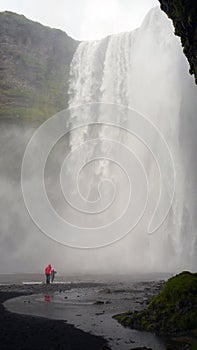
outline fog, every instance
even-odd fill
[[[29,201],[24,203],[21,187],[21,167],[26,145],[37,128],[37,125],[1,121],[0,136],[1,150],[0,163],[1,173],[0,184],[1,202],[0,273],[15,272],[42,272],[45,265],[50,262],[59,271],[69,273],[122,273],[171,272],[188,269],[196,270],[196,211],[197,207],[196,184],[197,166],[195,161],[197,121],[196,116],[197,101],[196,96],[197,88],[192,77],[188,74],[189,67],[178,38],[174,36],[172,24],[157,7],[148,14],[139,30],[110,37],[96,42],[80,44],[74,56],[70,71],[70,111],[63,112],[59,116],[61,120],[52,129],[48,128],[54,119],[39,129],[28,150],[24,169],[23,186],[24,194]],[[49,204],[39,201],[43,184],[36,172],[45,156],[47,162],[43,164],[45,189],[54,210],[70,224],[69,228],[60,232],[57,214],[54,222],[42,209]],[[162,224],[162,217],[167,204],[170,200],[173,188],[173,180],[171,165],[167,161],[167,151],[158,137],[157,128],[159,128],[171,151],[176,173],[176,189],[168,214]],[[132,230],[128,230],[138,216],[146,198],[146,182],[138,168],[139,164],[143,164],[146,174],[149,187],[149,200],[143,220]],[[121,222],[119,217],[125,206],[132,199],[134,204],[126,219]],[[161,221],[156,234],[148,235],[148,227],[152,215],[154,220],[152,224]],[[163,191],[163,204],[154,212],[160,192],[160,179]],[[75,108],[78,104],[101,102],[98,107]],[[129,182],[121,168],[122,163],[131,179],[131,197],[129,197]],[[149,149],[140,141],[139,134],[153,151],[153,155],[148,154]],[[103,125],[107,121],[118,124],[119,128]],[[126,106],[133,108],[136,112],[131,115]],[[91,126],[87,124],[91,121],[102,125]],[[134,162],[135,155],[139,158],[138,167]],[[31,218],[27,210],[28,204],[35,212],[30,211]],[[130,160],[128,148],[132,150],[133,155]],[[58,142],[52,148],[54,136]],[[130,129],[134,131],[132,136],[126,132]],[[149,127],[153,122],[155,127],[149,131]],[[135,138],[134,130],[138,129],[139,133]],[[117,164],[109,162],[115,157]],[[119,104],[109,109],[109,104]],[[67,134],[62,139],[58,133]],[[109,225],[115,221],[112,231]],[[108,139],[111,143],[99,142]],[[146,120],[148,124],[141,124],[142,120]],[[71,132],[65,133],[71,128],[76,128]],[[99,229],[104,226],[102,236]],[[81,122],[85,127],[77,127]],[[48,231],[42,229],[48,225]],[[127,149],[121,148],[126,143]],[[140,118],[143,114],[147,119]],[[158,168],[162,174],[160,178]]]

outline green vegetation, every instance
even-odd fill
[[[160,294],[154,297],[152,301],[149,303],[148,308],[140,312],[128,313],[114,316],[121,324],[143,330],[153,330],[161,334],[183,334],[189,331],[195,333],[197,330],[197,273],[183,272],[182,273],[169,279],[165,284]]]
[[[43,26],[41,24],[28,20],[24,16],[15,14],[10,12],[0,13],[0,80],[0,118],[17,118],[23,120],[34,120],[39,122],[44,120],[61,110],[67,108],[68,102],[68,89],[69,67],[78,42],[69,37],[62,31]]]
[[[169,343],[167,349],[180,349],[173,344],[187,343],[191,345],[190,349],[194,350],[197,349],[197,273],[192,273],[185,271],[169,279],[165,284],[161,292],[153,298],[146,309],[138,312],[130,312],[119,315],[115,315],[114,318],[123,325],[128,327],[146,331],[153,331],[160,335],[173,337],[177,337]]]

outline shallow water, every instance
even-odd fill
[[[144,307],[147,302],[158,289],[160,285],[156,282],[122,282],[114,282],[97,285],[90,287],[88,284],[74,288],[70,287],[67,291],[43,294],[39,294],[11,299],[5,302],[5,306],[11,311],[26,314],[30,314],[55,319],[63,319],[78,328],[91,334],[103,336],[108,342],[110,347],[115,350],[126,350],[134,348],[138,346],[145,346],[150,347],[154,350],[165,350],[166,348],[162,340],[151,333],[141,332],[121,326],[117,321],[112,318],[112,315],[130,310],[138,310]]]

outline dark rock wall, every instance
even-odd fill
[[[175,29],[175,34],[180,36],[184,52],[189,62],[190,66],[190,73],[195,75],[195,80],[197,85],[197,0],[158,0],[161,4],[161,9],[166,12],[167,15],[172,19]]]
[[[63,32],[59,30],[50,28],[29,20],[23,16],[6,11],[0,14],[0,118],[18,118],[32,120],[43,120],[57,112],[67,107],[68,97],[68,82],[69,66],[78,43]]]

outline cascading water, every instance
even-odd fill
[[[110,149],[114,143],[125,144],[134,152],[143,164],[148,179],[149,193],[152,197],[143,219],[137,224],[133,231],[116,243],[101,250],[93,251],[94,261],[92,268],[96,270],[98,263],[100,270],[109,270],[115,266],[121,271],[137,270],[141,268],[148,270],[170,270],[182,268],[195,268],[195,251],[192,247],[196,244],[195,235],[194,200],[191,196],[191,189],[194,183],[186,184],[187,174],[185,167],[186,153],[190,152],[187,141],[180,139],[182,123],[187,113],[188,118],[192,119],[196,106],[196,99],[188,98],[192,93],[195,97],[196,89],[191,78],[188,73],[188,64],[183,54],[179,39],[174,36],[174,28],[163,12],[159,8],[155,8],[149,12],[140,28],[128,33],[117,34],[95,42],[82,42],[74,55],[70,70],[70,79],[69,98],[70,116],[68,122],[73,126],[76,119],[84,125],[70,134],[71,162],[68,172],[72,178],[74,165],[91,163],[91,166],[85,167],[78,178],[80,191],[86,204],[86,210],[90,213],[99,197],[97,184],[102,183],[101,194],[104,198],[96,209],[106,208],[97,215],[92,215],[89,221],[85,219],[85,225],[92,227],[107,225],[110,221],[117,220],[117,231],[125,231],[124,222],[118,225],[118,215],[124,208],[129,199],[127,193],[129,184],[124,175],[120,174],[117,164],[99,158],[100,154],[105,155],[110,154]],[[129,135],[124,128],[118,128],[105,124],[107,113],[108,121],[110,113],[104,108],[105,104],[117,104],[117,114],[114,106],[112,122],[116,121],[126,128],[132,129],[132,119],[127,108],[120,106],[126,106],[135,110],[141,114],[161,131],[172,153],[176,172],[176,189],[174,199],[166,220],[153,235],[147,235],[147,225],[154,210],[159,191],[159,173],[154,161],[148,150],[135,135]],[[145,200],[144,196],[143,182],[134,163],[127,159],[127,153],[121,150],[120,146],[115,148],[116,155],[125,160],[137,185],[137,190],[133,212],[130,212],[130,217],[138,215],[136,207],[142,205],[141,200]],[[169,164],[165,163],[162,175],[166,186],[166,198],[172,189],[168,183]],[[105,179],[110,180],[116,187],[115,196],[123,197],[113,201],[111,208],[106,206],[114,190],[111,186],[105,186]],[[165,162],[163,150],[158,143],[154,149],[154,158],[159,158]],[[105,140],[107,137],[112,143],[87,143],[92,139]],[[85,109],[75,110],[75,106],[87,104]],[[74,152],[83,145],[83,152]],[[75,192],[75,186],[71,184],[71,193]],[[93,125],[86,125],[91,118]],[[146,136],[146,129],[142,124],[143,131]],[[100,102],[94,106],[90,104],[94,102]],[[150,138],[154,139],[154,133]],[[181,152],[181,146],[185,151]]]

